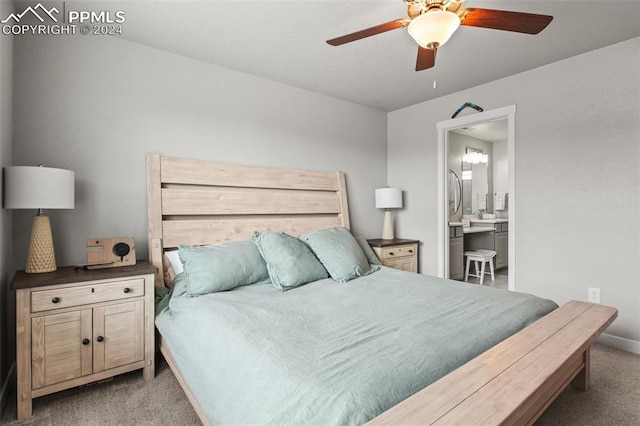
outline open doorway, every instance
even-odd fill
[[[439,273],[441,277],[464,280],[465,264],[463,252],[482,249],[495,251],[496,255],[492,262],[497,271],[496,282],[491,282],[488,274],[484,279],[486,283],[490,282],[500,288],[516,289],[515,272],[515,212],[515,105],[491,110],[438,123],[438,175],[439,239],[438,243]]]
[[[465,126],[448,132],[448,177],[447,186],[449,210],[449,278],[462,281],[466,279],[466,266],[464,253],[468,251],[485,250],[495,252],[490,265],[495,268],[494,280],[488,280],[489,276],[479,277],[470,276],[468,282],[479,283],[502,289],[508,289],[508,175],[507,118]],[[477,276],[473,263],[470,269]],[[489,264],[485,263],[485,267],[489,272]]]

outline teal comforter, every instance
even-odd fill
[[[216,425],[359,425],[376,416],[557,307],[553,302],[528,295],[383,268],[376,273],[345,283],[338,283],[328,278],[282,293],[269,284],[257,284],[197,297],[188,297],[178,279],[173,290],[157,308],[156,324],[180,368],[182,374],[211,422]]]

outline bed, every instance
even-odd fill
[[[147,155],[149,246],[151,262],[158,268],[157,281],[172,284],[172,290],[155,308],[160,349],[204,424],[359,424],[394,413],[432,385],[466,369],[479,370],[471,364],[489,352],[561,310],[554,302],[532,296],[430,277],[379,266],[364,244],[351,236],[344,173],[260,167]],[[193,277],[200,266],[211,283],[225,275],[205,250],[213,250],[226,268],[237,258],[225,258],[231,246],[245,254],[255,246],[268,265],[265,270],[233,288],[203,286]],[[324,268],[305,283],[292,285],[290,270],[278,269],[280,256],[267,242],[284,238],[308,256],[294,263],[305,265],[295,276],[313,270],[318,259]],[[576,360],[560,387],[589,369],[583,345],[590,344],[595,333],[591,331],[571,354]],[[174,277],[165,253],[179,247],[186,271]],[[343,251],[357,253],[359,267],[341,270],[334,257]],[[262,267],[240,266],[226,269],[255,271]],[[402,421],[403,417],[388,417],[388,423]]]

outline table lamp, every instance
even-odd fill
[[[375,200],[376,208],[385,209],[383,232],[382,239],[389,240],[394,239],[393,221],[390,209],[395,208],[402,208],[402,191],[398,188],[380,188],[375,190]]]
[[[4,207],[8,209],[38,209],[33,222],[25,273],[38,273],[51,272],[57,269],[49,217],[45,214],[43,209],[74,209],[74,171],[36,166],[13,166],[4,168]]]

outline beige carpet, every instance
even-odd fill
[[[547,410],[536,423],[536,426],[566,425],[585,426],[625,425],[634,426],[640,425],[640,355],[622,351],[607,346],[595,344],[591,353],[591,388],[585,392],[568,387]]]
[[[198,425],[199,421],[177,381],[165,363],[158,365],[156,379],[145,383],[140,372],[129,373],[103,382],[61,392],[36,399],[33,404],[34,416],[21,422],[15,420],[15,399],[11,400],[0,422],[4,425],[36,425],[40,426],[73,425]],[[556,425],[569,426],[640,425],[640,356],[601,345],[595,345],[592,351],[592,387],[588,392],[582,392],[569,388],[563,392],[538,421],[537,426]]]

